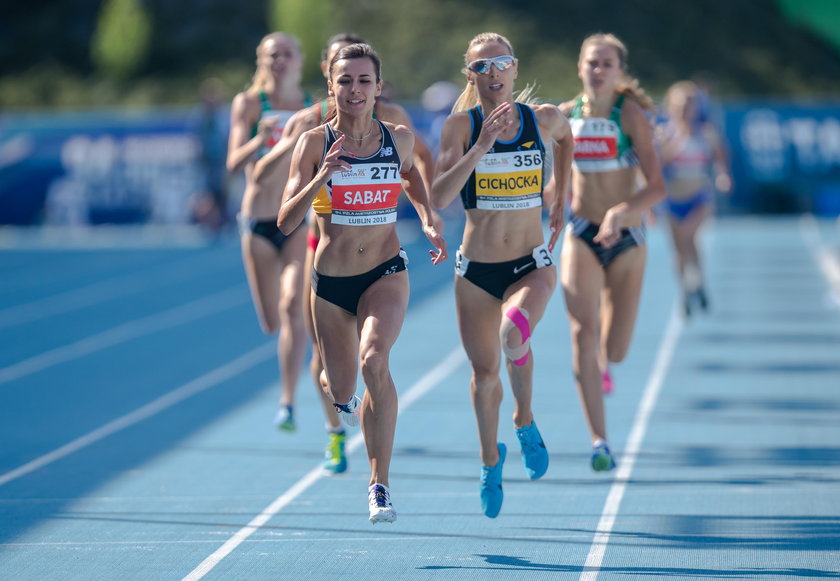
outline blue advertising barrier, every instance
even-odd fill
[[[207,187],[208,173],[223,171],[227,109],[216,111],[215,134],[207,134],[208,123],[197,110],[116,111],[91,113],[38,113],[0,116],[0,224],[84,224],[150,222],[155,223],[185,223],[191,221],[191,196]],[[840,215],[840,103],[805,104],[748,102],[724,104],[718,109],[730,150],[734,183],[732,195],[721,205],[724,211],[740,213],[784,213],[808,211],[823,215]],[[417,106],[407,110],[434,151],[443,115],[434,115]]]
[[[733,210],[741,212],[764,213],[788,213],[811,212],[821,215],[836,216],[840,213],[840,102],[807,104],[752,103],[728,104],[722,110],[726,137],[730,148],[735,189],[730,202]]]
[[[202,142],[200,121],[192,111],[122,111],[87,113],[39,113],[0,116],[0,224],[80,224],[144,222],[175,223],[189,221],[187,198],[205,184],[202,166]]]

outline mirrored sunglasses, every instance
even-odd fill
[[[502,71],[509,69],[516,62],[515,58],[509,55],[504,55],[492,58],[475,60],[468,64],[467,69],[477,74],[484,74],[488,73],[493,65],[496,65],[497,70]]]

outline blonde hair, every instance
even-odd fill
[[[302,55],[302,49],[300,41],[298,38],[290,34],[282,32],[273,32],[263,37],[256,48],[257,68],[252,78],[251,84],[246,90],[249,92],[258,92],[266,89],[271,75],[259,66],[259,59],[268,42],[273,41],[280,43],[286,43],[293,46],[298,55]]]
[[[619,58],[619,64],[623,74],[623,78],[617,83],[617,92],[631,98],[644,108],[655,113],[656,109],[653,101],[640,86],[639,81],[627,73],[629,52],[624,43],[614,35],[609,33],[597,33],[586,37],[582,43],[580,51],[579,62],[582,60],[585,49],[590,45],[605,45],[615,48]]]
[[[511,56],[515,55],[511,44],[508,39],[500,34],[491,32],[485,32],[477,35],[471,40],[464,55],[465,68],[461,70],[466,74],[468,72],[466,66],[470,63],[469,54],[470,50],[479,45],[491,43],[497,43],[503,45],[509,52]],[[474,84],[468,83],[452,107],[452,113],[466,111],[480,104],[480,100]],[[528,84],[524,89],[515,95],[515,100],[527,104],[531,104],[536,102],[534,85]]]

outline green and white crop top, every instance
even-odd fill
[[[596,117],[586,118],[582,116],[583,99],[579,96],[570,114],[570,124],[574,138],[574,148],[573,167],[581,172],[588,173],[603,172],[638,166],[638,160],[629,137],[623,131],[621,125],[621,109],[624,99],[623,94],[618,97],[608,118],[600,118]]]

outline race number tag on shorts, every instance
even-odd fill
[[[536,262],[537,268],[543,268],[541,267],[551,266],[554,262],[545,242],[539,246],[533,249],[532,256]]]
[[[364,164],[355,163],[349,172],[334,172],[331,179],[332,223],[337,224],[357,226],[386,224],[395,222],[397,217],[397,202],[402,189],[402,181],[399,174],[399,168],[396,163]]]
[[[542,179],[542,153],[538,150],[521,151],[490,153],[484,155],[479,161],[475,170],[476,188],[476,205],[477,209],[498,210],[515,210],[542,207],[541,193],[543,188]]]

